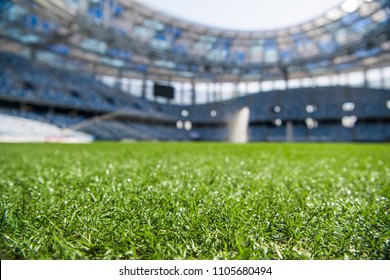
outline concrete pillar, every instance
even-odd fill
[[[218,83],[214,82],[213,89],[213,102],[217,102],[218,101],[217,96],[217,84]]]
[[[142,85],[142,98],[145,99],[146,99],[146,87],[147,77],[147,73],[145,72],[143,76]]]
[[[335,76],[333,78],[333,86],[340,86],[340,75],[339,73],[335,73]]]
[[[381,74],[379,75],[381,75],[380,82],[380,87],[381,89],[385,89],[386,86],[385,81],[386,83],[385,74],[385,68],[382,68],[379,70]]]
[[[117,76],[118,75],[116,80],[115,87],[122,90],[123,87],[122,82],[123,72],[123,68],[118,68],[118,72]]]
[[[239,81],[237,81],[234,83],[233,94],[233,98],[235,98],[239,97],[239,89],[238,84],[239,86]]]
[[[287,121],[286,124],[286,141],[288,142],[292,142],[293,140],[293,125],[292,121]]]
[[[211,96],[212,98],[211,94],[212,96],[212,83],[209,82],[207,85],[207,94],[206,99],[207,97],[207,103],[211,103],[212,101]]]
[[[193,106],[196,102],[196,92],[195,79],[194,76],[191,80],[191,103]]]
[[[219,83],[218,97],[218,101],[222,101],[223,97],[222,99],[223,91],[223,83]]]
[[[368,88],[369,86],[368,80],[368,76],[367,69],[365,68],[362,69],[364,80],[363,83],[364,88]]]
[[[181,98],[180,103],[182,105],[184,105],[185,100],[184,99],[185,94],[184,89],[184,84],[182,81],[180,84],[180,94]]]
[[[351,73],[347,73],[345,74],[346,78],[346,86],[349,87],[350,87],[350,78],[349,74]]]

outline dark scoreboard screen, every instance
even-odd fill
[[[168,99],[174,99],[174,87],[170,86],[161,85],[156,83],[154,85],[154,96],[157,97],[162,97]]]

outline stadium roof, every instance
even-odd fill
[[[221,28],[233,30],[265,30],[285,28],[303,23],[318,17],[322,15],[326,12],[342,4],[343,0],[319,0],[315,1],[309,0],[297,0],[293,1],[285,0],[274,0],[270,1],[264,0],[215,0],[211,1],[207,0],[183,0],[179,1],[173,0],[136,0],[141,3],[168,15],[196,23]]]
[[[27,52],[39,53],[38,59],[46,58],[58,61],[58,65],[70,65],[69,62],[76,62],[78,69],[82,63],[87,70],[104,75],[171,81],[200,82],[274,81],[314,77],[356,71],[377,67],[388,66],[390,62],[390,0],[346,0],[330,10],[319,15],[312,14],[310,20],[283,29],[249,31],[229,30],[217,27],[208,27],[203,24],[193,24],[189,20],[170,16],[158,10],[145,6],[146,1],[124,0],[36,0],[32,1],[14,0],[0,1],[0,49],[18,51],[14,44],[18,44]],[[284,16],[278,13],[275,17],[279,22]]]

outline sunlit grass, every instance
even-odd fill
[[[0,221],[1,231],[0,252],[2,259],[389,259],[390,241],[390,219],[389,215],[390,197],[390,145],[316,144],[251,144],[245,145],[192,143],[96,143],[89,145],[28,144],[0,144]]]

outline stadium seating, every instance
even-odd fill
[[[82,131],[89,133],[102,140],[117,140],[121,139],[179,141],[195,140],[224,141],[229,139],[228,123],[242,107],[249,107],[250,113],[248,135],[249,141],[389,141],[389,124],[390,112],[385,103],[390,99],[390,91],[363,88],[333,87],[300,88],[274,91],[248,95],[231,100],[200,105],[190,105],[184,106],[168,104],[157,104],[138,97],[128,95],[118,89],[104,85],[89,75],[72,72],[31,61],[25,58],[4,52],[0,52],[0,101],[0,114],[24,118],[53,124],[61,128],[76,126],[92,117],[117,112],[126,112],[121,118],[102,119],[80,127]],[[344,116],[355,116],[357,120],[356,127],[344,128],[341,121]],[[192,122],[191,131],[176,128],[176,121]],[[287,139],[285,121],[290,121],[292,125],[292,135]],[[305,124],[308,118],[316,121],[318,126],[310,128]],[[283,123],[279,127],[274,124],[278,118]],[[310,105],[316,110],[307,111],[306,105]],[[345,109],[345,104],[349,104],[349,108]]]

